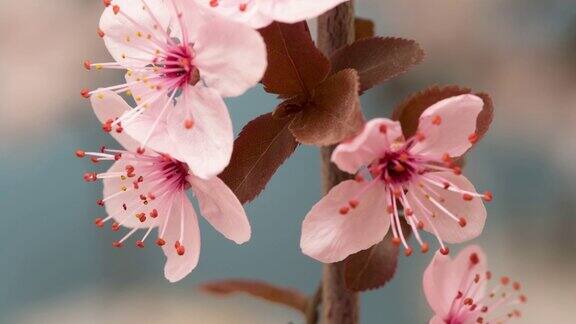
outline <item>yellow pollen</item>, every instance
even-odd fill
[[[103,98],[104,100],[104,95],[101,93],[97,95],[97,98],[102,100]]]
[[[127,187],[126,186],[122,186],[121,189],[121,190],[125,192],[126,190],[127,192]]]
[[[142,37],[143,34],[139,31],[136,33],[137,37]]]
[[[130,42],[131,41],[130,36],[126,36],[126,42]]]
[[[130,96],[132,95],[132,92],[129,90],[127,90],[126,93],[129,97]]]
[[[121,178],[121,180],[124,180],[122,181],[126,180],[126,176],[122,175]]]
[[[140,101],[143,99],[139,96],[137,96],[136,95],[135,100],[139,102]]]
[[[96,70],[102,70],[103,66],[102,68],[102,65],[96,65],[95,68],[96,66]]]

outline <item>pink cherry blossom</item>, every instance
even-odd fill
[[[348,0],[192,0],[206,7],[211,8],[219,14],[233,20],[240,22],[245,23],[254,28],[261,28],[266,26],[275,21],[286,23],[294,23],[308,19],[314,18]]]
[[[332,160],[341,170],[356,175],[356,179],[345,181],[333,188],[308,214],[303,223],[301,246],[304,253],[320,261],[327,263],[341,261],[351,254],[364,250],[383,240],[391,226],[395,244],[404,244],[406,256],[412,254],[412,249],[406,241],[400,222],[401,207],[404,211],[404,216],[423,252],[427,252],[430,246],[420,237],[419,229],[435,234],[443,253],[448,254],[448,249],[443,242],[458,243],[478,237],[484,227],[486,212],[482,199],[490,201],[493,195],[489,192],[480,195],[472,184],[462,175],[459,167],[451,165],[452,158],[462,156],[478,138],[476,134],[476,120],[483,107],[482,99],[474,95],[460,95],[440,101],[425,110],[419,120],[418,130],[412,138],[404,139],[400,123],[388,119],[380,118],[369,121],[362,132],[355,138],[338,146],[333,153]]]
[[[423,286],[426,298],[435,315],[430,321],[430,324],[464,324],[487,323],[503,323],[513,318],[522,316],[520,311],[514,307],[526,302],[528,298],[520,292],[522,286],[517,282],[511,282],[508,277],[501,277],[498,284],[487,293],[488,283],[492,278],[492,273],[487,270],[487,259],[481,248],[477,246],[469,246],[460,252],[453,261],[449,256],[437,253],[424,273],[423,280]]]
[[[80,150],[75,153],[79,157],[90,157],[95,164],[105,161],[110,161],[114,163],[105,173],[87,172],[83,178],[88,182],[103,181],[104,187],[103,198],[98,200],[98,204],[105,207],[108,217],[95,219],[95,224],[99,227],[104,227],[105,223],[112,223],[112,231],[119,231],[123,226],[129,230],[120,240],[113,243],[114,247],[121,248],[128,239],[142,231],[144,235],[135,241],[136,246],[143,248],[147,239],[153,230],[157,228],[156,244],[162,248],[167,258],[165,269],[165,277],[172,282],[182,279],[196,267],[200,252],[200,235],[196,213],[187,195],[186,191],[190,188],[198,200],[201,213],[210,224],[227,238],[239,244],[249,241],[251,233],[249,222],[241,204],[231,190],[217,177],[206,180],[193,175],[186,164],[168,155],[149,150],[143,153],[138,153],[139,144],[125,132],[115,130],[110,132],[125,149],[117,150],[103,147],[97,152],[87,152]],[[127,112],[130,108],[118,94],[106,90],[91,97],[91,101],[96,114],[105,127],[111,125],[118,114]]]
[[[221,172],[229,162],[233,145],[233,132],[230,117],[222,97],[238,96],[259,82],[266,68],[266,49],[262,38],[257,32],[242,24],[215,17],[208,17],[193,1],[177,0],[104,0],[106,7],[101,18],[98,32],[115,61],[111,63],[94,63],[87,61],[83,64],[89,70],[113,69],[126,70],[126,83],[90,91],[86,89],[81,92],[83,96],[88,97],[107,91],[132,94],[137,106],[115,119],[111,126],[122,130],[141,143],[140,153],[147,147],[153,150],[166,153],[188,164],[193,173],[202,178],[207,179]]]

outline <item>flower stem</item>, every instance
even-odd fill
[[[359,320],[359,297],[357,293],[352,292],[347,289],[344,280],[344,262],[324,265],[322,284],[322,317],[325,324],[357,324]],[[337,49],[353,42],[355,34],[354,25],[354,4],[352,0],[336,7],[318,18],[318,46],[323,53],[329,57]],[[321,149],[322,168],[323,190],[325,195],[333,187],[342,181],[350,178],[351,176],[339,170],[330,160],[334,147],[325,147]]]

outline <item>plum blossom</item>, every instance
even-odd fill
[[[446,255],[449,251],[444,242],[457,243],[472,239],[479,235],[484,227],[486,211],[482,200],[491,201],[491,192],[480,194],[461,173],[461,168],[452,164],[453,158],[463,155],[478,139],[476,132],[476,120],[483,107],[482,99],[474,95],[460,95],[440,101],[426,109],[419,118],[418,130],[412,138],[405,139],[399,122],[382,118],[374,119],[368,122],[361,133],[351,140],[337,146],[330,159],[342,170],[356,175],[356,179],[345,181],[336,186],[310,210],[303,223],[301,241],[301,247],[304,253],[322,262],[329,263],[341,261],[351,254],[364,250],[383,240],[389,229],[392,228],[393,242],[404,246],[406,255],[412,254],[412,249],[407,243],[400,221],[401,207],[404,212],[404,216],[423,252],[429,251],[429,245],[421,239],[419,230],[424,230],[435,235],[440,245],[440,251]]]
[[[140,143],[139,152],[144,152],[145,148],[166,153],[179,160],[185,161],[196,176],[207,179],[220,173],[230,161],[233,144],[233,132],[230,117],[222,97],[238,96],[259,82],[266,68],[266,49],[263,39],[257,32],[245,25],[216,17],[208,17],[193,1],[175,0],[104,0],[105,7],[98,31],[115,62],[101,63],[83,62],[87,70],[113,69],[125,70],[126,83],[91,91],[87,89],[82,90],[82,96],[88,97],[108,91],[131,94],[137,106],[114,119],[112,127],[126,132]]]
[[[430,306],[435,313],[434,317],[430,320],[429,324],[464,324],[487,323],[503,323],[511,319],[520,317],[521,313],[515,306],[526,303],[527,297],[521,293],[521,285],[517,282],[513,282],[507,277],[501,277],[498,284],[488,292],[488,283],[492,278],[492,274],[487,268],[487,259],[481,248],[477,246],[469,246],[460,252],[453,261],[449,256],[437,253],[425,271],[423,277],[423,287],[426,298]]]
[[[260,28],[265,27],[274,21],[286,23],[294,23],[308,19],[314,18],[348,0],[192,0],[208,8],[212,8],[216,13],[233,20],[244,23],[254,28]]]
[[[102,181],[104,185],[103,198],[96,202],[104,207],[109,216],[95,219],[95,224],[99,227],[104,227],[106,223],[111,223],[112,231],[118,231],[123,227],[129,231],[119,240],[112,243],[115,248],[123,247],[126,241],[139,232],[143,232],[143,236],[134,242],[136,246],[142,248],[153,230],[157,229],[157,238],[155,243],[162,248],[167,259],[164,271],[167,279],[172,282],[180,280],[190,273],[197,265],[200,252],[200,234],[197,217],[193,206],[186,193],[190,188],[198,200],[201,213],[210,224],[227,238],[239,244],[249,241],[251,233],[250,225],[241,204],[231,190],[217,176],[205,181],[191,173],[186,164],[168,155],[149,150],[143,153],[137,153],[140,144],[129,136],[126,132],[112,130],[111,135],[125,148],[120,150],[103,147],[97,152],[76,151],[76,155],[81,158],[88,157],[96,164],[107,160],[114,163],[105,173],[88,172],[83,175],[86,182]],[[107,91],[91,97],[93,108],[100,121],[106,126],[110,126],[118,115],[129,111],[130,107],[117,93]]]

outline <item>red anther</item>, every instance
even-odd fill
[[[123,127],[119,126],[116,128],[116,132],[118,133],[122,133],[123,131]]]
[[[165,245],[166,244],[165,240],[161,239],[163,238],[159,238],[156,240],[156,244],[161,247]]]
[[[401,241],[399,237],[395,237],[392,239],[392,243],[397,246],[400,245]]]
[[[474,278],[474,283],[478,283],[480,280],[480,275],[476,274]]]
[[[447,189],[451,186],[450,185],[448,182],[444,182],[443,184],[443,188],[446,189]]]
[[[405,215],[408,216],[412,216],[414,213],[412,209],[408,208],[406,208],[405,211]]]
[[[98,205],[102,207],[104,206],[104,201],[101,199],[97,199],[99,200],[96,200],[97,205]]]
[[[134,189],[138,190],[139,188],[139,183],[137,181],[133,181],[133,185]]]
[[[247,4],[245,3],[241,3],[239,6],[239,10],[242,12],[246,11],[247,7]]]
[[[475,133],[474,133],[468,136],[469,143],[474,144],[478,142],[479,138],[479,136]]]
[[[176,241],[174,245],[175,248],[179,247],[181,245],[179,241]]]
[[[460,175],[462,174],[462,170],[461,167],[457,166],[453,166],[455,167],[452,167],[452,169],[455,175]]]
[[[491,280],[492,276],[492,275],[491,271],[486,271],[486,278],[487,280]]]
[[[394,192],[393,190],[393,194],[396,198],[400,198],[401,197],[401,193],[403,193],[399,190],[395,190]]]
[[[449,253],[449,249],[448,247],[444,247],[439,250],[442,255],[448,255]]]
[[[505,286],[508,285],[508,284],[510,281],[509,277],[503,276],[505,277],[501,277],[500,282],[501,284]]]
[[[91,159],[90,159],[92,163],[97,164],[99,163],[99,161],[97,157],[91,157]]]
[[[473,299],[469,297],[468,297],[466,298],[465,298],[463,302],[465,306],[466,305],[472,305],[473,303]]]
[[[143,223],[145,222],[147,218],[146,219],[146,214],[144,213],[140,213],[135,216],[139,219],[139,221]]]
[[[461,227],[465,227],[467,224],[467,222],[465,218],[464,217],[460,217],[459,221],[458,222]]]
[[[474,305],[471,305],[469,309],[470,311],[474,311],[477,307],[477,304],[472,304]]]
[[[125,168],[126,171],[129,172],[133,172],[135,170],[134,166],[130,165],[126,165]]]
[[[383,124],[379,126],[379,130],[382,134],[386,134],[387,132],[387,126]]]
[[[100,151],[101,153],[105,153],[106,149],[106,145],[105,147],[104,145],[100,147]],[[108,120],[106,123],[112,124],[113,122],[112,120]]]
[[[98,27],[97,32],[98,36],[102,38],[106,35],[105,34],[103,30],[99,28]]]
[[[421,252],[423,253],[427,253],[429,251],[429,247],[428,243],[424,242],[421,246]]]
[[[151,200],[155,200],[156,198],[155,193],[154,195],[151,191],[149,194],[148,192],[148,198]],[[144,180],[143,179],[142,177],[142,181],[138,180],[141,182]]]
[[[394,213],[394,209],[393,206],[389,205],[388,207],[387,205],[387,211],[389,214],[393,214]]]
[[[154,218],[158,217],[158,213],[157,209],[153,209],[150,213],[150,217],[153,218]]]
[[[432,120],[432,124],[436,125],[437,126],[441,124],[442,120],[441,116],[439,115],[435,115],[437,116],[434,116]]]
[[[488,191],[483,194],[483,199],[487,202],[489,202],[493,200],[493,193],[489,191]]]
[[[113,10],[114,14],[118,14],[120,10],[120,7],[118,5],[114,5],[113,8]]]
[[[81,150],[77,150],[75,153],[78,158],[82,158],[85,157],[85,151]]]
[[[83,89],[82,89],[80,93],[82,97],[86,98],[90,98],[90,90],[85,88]]]
[[[407,255],[407,257],[412,255],[413,251],[414,250],[410,247],[406,247],[408,248],[405,248],[404,253],[406,257]]]
[[[424,224],[420,219],[417,224],[417,229],[422,230],[424,228]]]
[[[122,155],[121,153],[116,153],[114,156],[115,161],[117,161],[121,159]]]
[[[85,69],[87,70],[91,70],[91,68],[92,62],[89,60],[85,60],[83,63]]]
[[[116,248],[122,248],[123,246],[123,244],[122,243],[118,241],[114,241],[112,244],[113,247]]]
[[[210,6],[213,7],[217,7],[219,5],[218,0],[210,0]]]
[[[474,197],[470,194],[467,193],[463,194],[463,198],[465,201],[469,201],[473,200]]]
[[[184,122],[184,127],[187,129],[192,129],[194,125],[194,121],[191,119],[186,119]]]
[[[351,208],[355,208],[359,205],[359,201],[354,199],[353,199],[349,201],[349,205]]]
[[[364,178],[361,174],[357,174],[355,177],[355,181],[360,183],[361,182],[365,181],[364,180]]]
[[[137,149],[137,153],[141,155],[144,154],[145,150],[144,148],[140,147]]]
[[[119,231],[120,227],[120,225],[118,223],[114,222],[111,227],[112,231],[117,232],[115,231]]]
[[[127,206],[124,202],[122,206],[124,208],[122,209],[126,211],[127,209]]]
[[[96,218],[94,221],[94,223],[97,227],[102,228],[104,226],[104,222],[102,218]]]
[[[143,241],[139,240],[137,241],[136,242],[136,246],[139,248],[144,248],[145,246]]]
[[[524,295],[520,295],[519,298],[520,302],[525,303],[527,302],[527,297]]]
[[[477,253],[472,253],[469,258],[470,262],[474,265],[478,264],[480,260],[479,261],[479,257]]]
[[[139,198],[144,201],[148,199],[147,198],[145,195],[141,194],[140,194]]]
[[[177,254],[180,256],[183,256],[185,253],[185,247],[182,245],[180,245],[176,247]]]
[[[347,206],[343,206],[345,207],[341,207],[339,211],[340,214],[342,215],[346,215],[350,210],[351,209]]]
[[[520,290],[521,288],[521,286],[519,282],[514,282],[512,286],[514,290]]]
[[[105,7],[108,7],[111,3],[113,1],[109,0],[103,0],[103,3]]]
[[[86,182],[95,182],[97,179],[97,174],[94,172],[86,172],[83,177]]]
[[[457,299],[459,299],[463,297],[463,293],[460,291],[458,291],[456,298]]]
[[[112,130],[112,124],[110,123],[104,123],[102,126],[102,130],[107,133],[110,133]]]
[[[488,311],[488,307],[487,306],[483,306],[481,309],[481,312],[486,313]]]
[[[424,141],[426,138],[426,137],[423,133],[419,132],[418,131],[415,135],[415,138],[420,142]]]
[[[484,320],[483,317],[479,317],[476,319],[476,323],[482,324],[483,322],[484,324]]]

